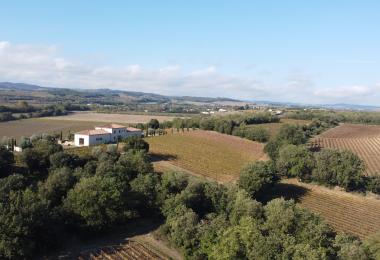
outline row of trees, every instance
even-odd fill
[[[309,150],[306,145],[307,140],[311,136],[309,131],[312,126],[303,127],[292,125],[284,125],[280,130],[277,136],[266,144],[265,150],[269,155],[281,176],[286,177],[296,177],[303,181],[313,181],[323,185],[332,186],[339,186],[343,188],[347,191],[369,191],[380,194],[380,176],[365,176],[363,173],[365,169],[365,164],[357,155],[349,151],[342,151],[325,149],[314,153]],[[320,131],[320,127],[315,129],[310,132]]]
[[[337,123],[341,122],[348,123],[372,124],[380,124],[380,112],[356,112],[350,111],[344,112],[338,111],[308,110],[297,110],[299,111],[289,112],[285,115],[289,118],[308,120],[315,120],[315,119],[326,122]]]

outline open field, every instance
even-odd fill
[[[249,125],[246,127],[250,128],[259,127],[263,127],[269,131],[271,137],[273,137],[278,133],[280,129],[284,124],[288,124],[303,125],[311,123],[311,121],[307,120],[288,119],[284,119],[282,117],[279,123],[269,123],[259,124]]]
[[[102,122],[95,122],[87,121],[85,122],[79,121],[59,120],[60,116],[56,118],[58,119],[52,120],[44,118],[36,118],[19,120],[4,122],[0,122],[0,138],[4,136],[15,138],[18,140],[23,136],[27,137],[34,134],[51,133],[60,133],[61,130],[65,136],[69,131],[74,132],[87,129],[92,128],[96,125],[102,124]]]
[[[45,119],[56,120],[61,120],[78,121],[87,122],[85,121],[94,122],[98,122],[119,123],[130,124],[145,123],[149,122],[153,118],[155,118],[161,122],[165,121],[169,121],[175,118],[171,116],[151,115],[146,115],[124,114],[111,114],[107,113],[85,112],[75,112],[66,116],[54,117],[48,117]]]
[[[285,180],[285,181],[277,186],[275,190],[278,196],[282,196],[288,199],[292,198],[299,202],[301,206],[309,209],[315,213],[320,214],[327,222],[333,226],[335,230],[343,232],[348,232],[363,238],[367,237],[375,233],[380,231],[380,200],[375,198],[360,196],[362,195],[353,194],[316,185],[301,183],[293,179]]]
[[[242,167],[251,161],[265,160],[266,156],[263,151],[264,145],[259,143],[233,136],[226,135],[210,131],[198,130],[177,134],[153,137],[146,139],[150,145],[150,151],[156,161],[165,160],[176,166],[177,166],[201,176],[210,177],[219,181],[230,181],[236,179]]]
[[[323,148],[327,148],[343,150],[349,150],[357,154],[366,164],[366,174],[371,175],[380,174],[380,126],[362,125],[344,124],[329,130],[313,139],[311,143],[314,147]]]

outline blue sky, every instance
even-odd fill
[[[240,1],[109,1],[13,1],[1,1],[0,11],[0,81],[9,81],[33,83],[48,86],[82,88],[112,88],[143,91],[174,95],[221,96],[248,99],[319,103],[349,103],[378,105],[380,98],[380,19],[378,13],[380,1],[321,0],[315,1],[292,0]]]

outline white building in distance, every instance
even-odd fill
[[[87,146],[108,143],[114,143],[121,139],[133,136],[137,136],[139,137],[143,136],[143,131],[139,129],[131,127],[126,127],[122,125],[114,124],[108,124],[110,125],[98,126],[91,130],[85,130],[75,133],[74,138],[74,142],[75,146]]]

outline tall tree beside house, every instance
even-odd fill
[[[158,129],[160,125],[159,121],[156,119],[151,119],[148,124],[149,128],[156,129]]]

